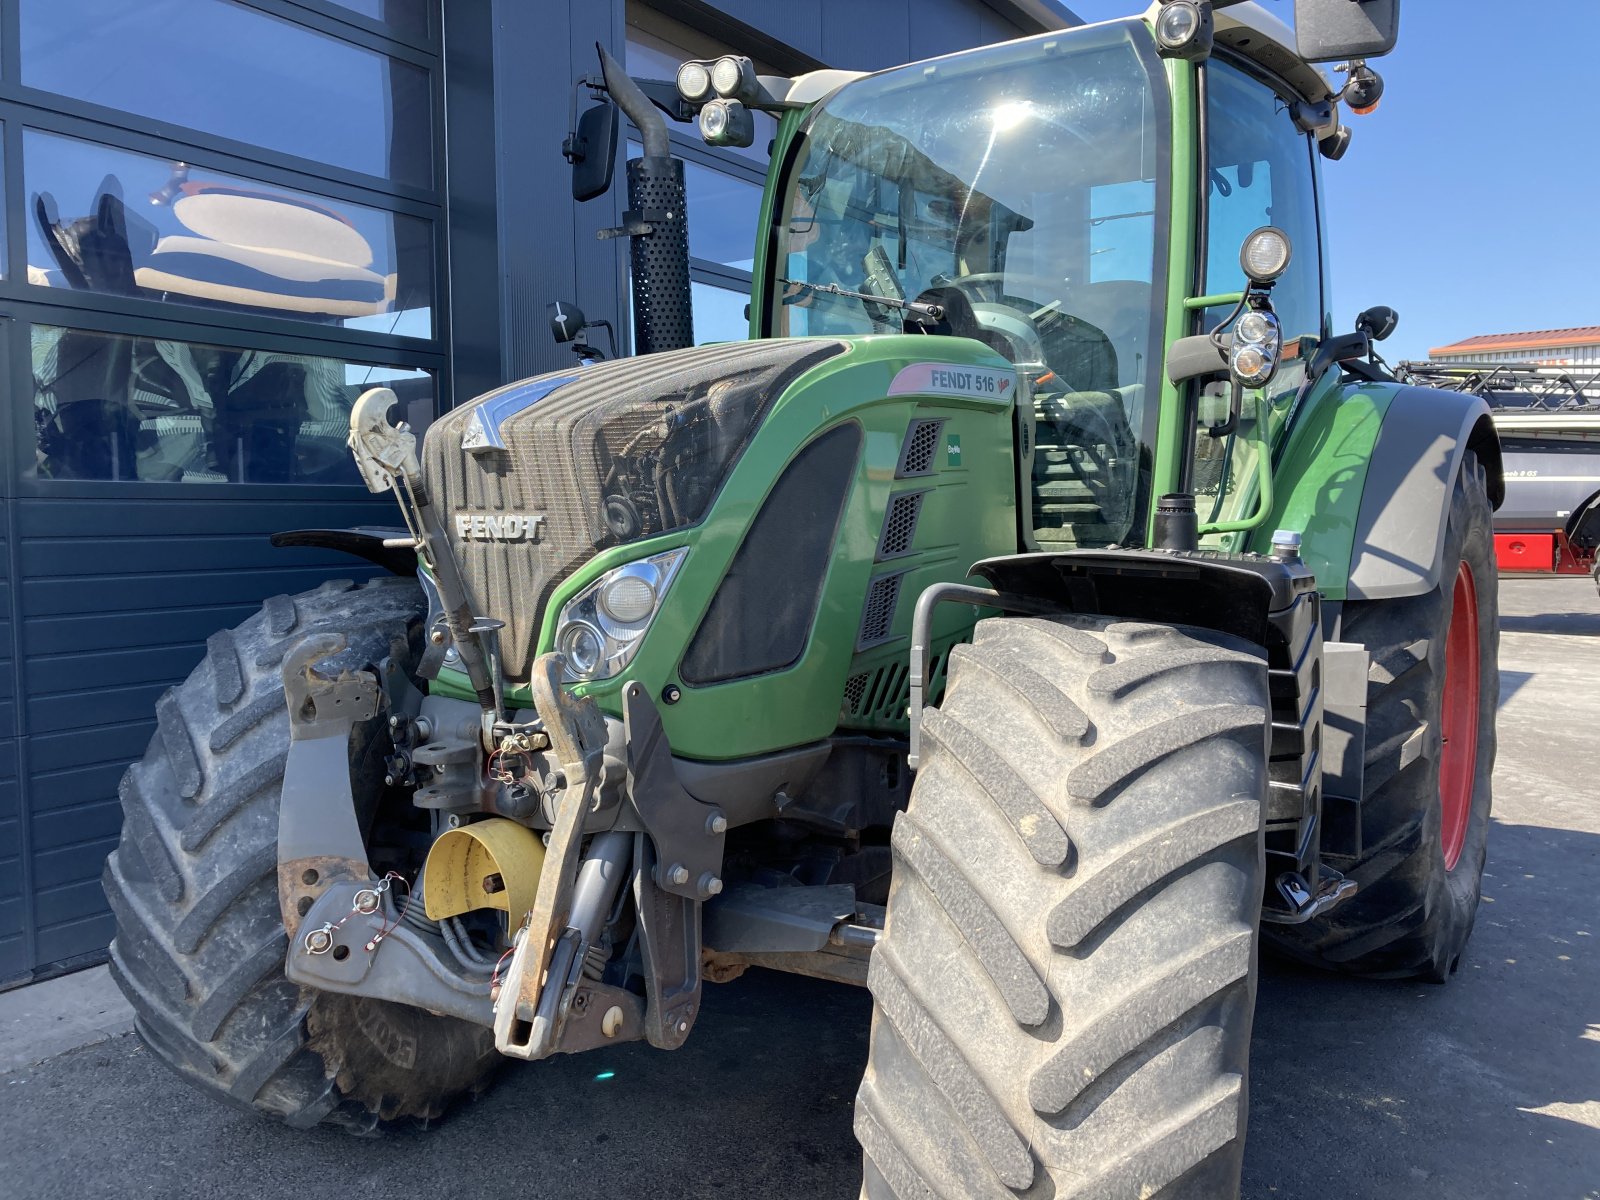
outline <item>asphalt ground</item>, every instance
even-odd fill
[[[1600,1200],[1600,762],[1594,752],[1600,701],[1600,600],[1588,579],[1504,583],[1500,752],[1484,902],[1459,974],[1447,987],[1348,981],[1270,961],[1264,966],[1256,1021],[1245,1197]],[[854,1197],[859,1163],[851,1131],[851,1100],[865,1059],[869,1002],[864,991],[753,970],[736,983],[707,989],[704,1012],[686,1049],[669,1055],[638,1046],[508,1068],[499,1087],[434,1129],[362,1140],[334,1132],[295,1133],[211,1102],[170,1075],[128,1034],[0,1075],[0,1196],[7,1200],[108,1197],[624,1197]]]

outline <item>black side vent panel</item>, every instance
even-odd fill
[[[887,509],[879,544],[877,559],[882,561],[903,556],[911,551],[924,498],[926,492],[913,492],[894,495]]]
[[[860,716],[864,711],[864,701],[868,685],[875,679],[871,672],[863,672],[852,676],[846,681],[843,706],[845,713],[851,716]]]
[[[905,438],[896,471],[896,478],[903,478],[927,475],[933,473],[944,418],[931,419],[919,419],[912,422]]]
[[[856,648],[858,652],[887,641],[893,628],[903,576],[904,572],[881,576],[872,581],[864,607],[862,622]]]
[[[710,684],[767,673],[793,665],[802,656],[815,619],[839,525],[856,471],[862,434],[854,423],[836,427],[813,440],[790,462],[755,516],[681,662],[680,677],[690,685]]]
[[[873,727],[902,724],[908,719],[910,696],[908,662],[898,660],[878,668],[853,675],[846,681],[842,716],[846,724]],[[942,697],[948,646],[931,655],[929,667],[929,684],[925,695],[930,703],[936,703]]]

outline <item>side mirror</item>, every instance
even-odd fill
[[[1387,306],[1374,306],[1362,312],[1356,320],[1356,331],[1366,334],[1372,341],[1382,341],[1388,338],[1397,327],[1399,318],[1395,310]]]
[[[572,194],[575,200],[583,202],[604,194],[610,188],[614,173],[619,128],[616,105],[606,101],[587,109],[578,120],[575,134],[566,150],[573,167]]]
[[[1295,29],[1297,52],[1307,62],[1335,62],[1376,57],[1389,53],[1395,46],[1398,34],[1400,0],[1295,0]]]

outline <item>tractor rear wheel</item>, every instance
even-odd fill
[[[1425,595],[1347,604],[1344,615],[1343,638],[1368,646],[1370,657],[1360,856],[1344,872],[1359,883],[1359,892],[1326,915],[1299,926],[1269,926],[1268,942],[1302,961],[1356,975],[1445,981],[1455,972],[1471,931],[1479,899],[1489,829],[1499,687],[1497,573],[1485,472],[1474,453],[1467,452],[1455,483],[1439,584]]]
[[[885,932],[872,957],[868,983],[876,1001],[869,1057],[854,1123],[865,1153],[863,1196],[873,1200],[941,1195],[1006,1198],[1029,1189],[1056,1197],[1233,1198],[1239,1187],[1263,872],[1262,817],[1266,794],[1267,672],[1262,650],[1218,633],[1089,617],[982,620],[971,644],[954,650],[945,702],[925,716],[926,755],[893,837],[894,871]]]
[[[454,1097],[483,1087],[497,1060],[489,1030],[406,1006],[300,988],[285,977],[286,938],[278,903],[276,869],[279,794],[291,737],[280,669],[286,650],[309,634],[340,633],[349,645],[329,660],[335,667],[358,668],[394,656],[410,667],[420,638],[422,595],[414,580],[385,577],[359,587],[340,580],[303,595],[275,597],[240,627],[211,636],[205,661],[157,704],[158,728],[143,760],[131,766],[120,784],[124,821],[120,842],[107,863],[103,882],[118,922],[110,953],[112,973],[134,1007],[136,1030],[155,1055],[188,1082],[220,1098],[303,1127],[325,1122],[367,1132],[386,1119],[437,1117]],[[351,780],[359,813],[367,823],[380,818],[387,733],[376,720],[352,732]]]

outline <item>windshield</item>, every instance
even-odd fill
[[[1158,388],[1167,196],[1169,118],[1157,61],[1142,23],[1120,22],[984,49],[890,71],[845,86],[811,115],[791,154],[785,177],[770,332],[784,336],[919,332],[969,337],[987,343],[1022,368],[1025,419],[1019,453],[1033,486],[1024,489],[1034,540],[1039,546],[1131,544],[1142,540],[1144,480]]]

